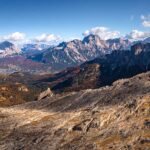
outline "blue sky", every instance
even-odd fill
[[[136,30],[145,32],[149,32],[150,28],[149,26],[143,26],[141,21],[147,21],[149,24],[150,14],[150,0],[0,0],[0,36],[6,36],[11,34],[17,32],[25,33],[28,38],[33,38],[40,35],[44,33],[47,34],[52,34],[60,36],[66,39],[80,37],[82,37],[82,33],[95,27],[106,27],[110,29],[108,30],[114,31],[118,31],[122,34],[126,34],[136,29]],[[141,15],[143,15],[143,20],[141,19]]]

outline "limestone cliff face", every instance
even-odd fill
[[[36,55],[32,55],[32,57],[29,57],[30,59],[42,62],[47,63],[51,66],[52,69],[57,70],[62,70],[68,67],[73,67],[81,64],[87,61],[93,60],[94,59],[98,57],[102,57],[104,55],[116,50],[129,50],[132,43],[128,40],[122,39],[102,40],[98,35],[88,35],[82,40],[74,40],[67,42],[63,42],[59,44],[59,45],[52,48],[50,48],[41,53]]]

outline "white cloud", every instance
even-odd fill
[[[150,15],[147,16],[141,15],[142,25],[145,27],[150,27]]]
[[[150,36],[150,32],[145,32],[136,30],[132,30],[129,34],[126,35],[126,38],[135,40],[142,39],[146,38]]]
[[[142,19],[140,20],[142,20],[146,19],[145,18],[144,14],[143,16],[142,14],[140,18]]]
[[[120,32],[118,31],[112,31],[108,28],[104,27],[96,27],[89,30],[87,30],[82,34],[85,36],[87,36],[91,34],[97,35],[101,38],[105,40],[107,39],[116,38],[120,36]]]
[[[34,41],[35,39],[35,42],[44,42],[42,43],[49,42],[59,42],[61,39],[62,38],[53,34],[44,34],[46,33],[42,34],[39,36],[35,37]]]
[[[0,37],[0,41],[6,41],[4,40],[12,42],[16,44],[20,44],[31,43],[44,43],[53,44],[57,44],[63,40],[60,36],[57,36],[53,34],[45,34],[45,33],[31,39],[26,37],[25,33],[17,32],[12,33],[7,35],[1,35]]]
[[[144,27],[150,27],[150,21],[143,21],[143,23],[142,23]]]
[[[0,40],[5,40],[12,41],[16,42],[14,41],[21,41],[25,40],[25,34],[20,32],[16,32],[8,35],[0,36]]]

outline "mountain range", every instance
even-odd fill
[[[110,53],[115,50],[125,50],[130,49],[131,44],[132,44],[129,40],[119,39],[108,40],[106,41],[101,39],[99,36],[95,35],[90,35],[86,37],[81,41],[82,40],[74,40],[69,42],[65,42],[61,43],[57,46],[53,48],[48,49],[42,53],[40,54],[35,55],[29,58],[35,61],[39,61],[44,63],[48,63],[54,70],[60,70],[70,67],[78,65],[90,60],[100,57],[106,54]]]
[[[132,46],[131,45],[131,50],[121,51],[115,51],[110,54],[108,54],[90,61],[88,61],[79,66],[66,69],[46,79],[40,80],[45,83],[50,83],[52,84],[51,88],[56,91],[77,91],[89,88],[95,88],[102,87],[107,85],[111,85],[116,80],[124,78],[128,78],[140,73],[150,70],[150,43],[145,44],[139,43],[136,44]],[[51,83],[56,83],[54,84]]]
[[[47,69],[48,66],[44,64],[32,64],[32,60],[29,64],[24,60],[23,64],[28,64],[25,69],[29,68],[29,70],[33,70],[34,67],[34,73],[38,74],[39,72],[42,73],[42,70],[46,69],[45,70],[46,75],[38,77],[33,75],[32,80],[30,80],[26,84],[26,81],[28,81],[28,76],[24,75],[23,78],[14,73],[14,79],[15,77],[18,81],[21,77],[21,83],[29,85],[36,88],[36,85],[40,86],[42,89],[43,85],[48,88],[49,87],[54,91],[57,93],[64,92],[81,91],[79,90],[92,89],[99,88],[105,86],[110,85],[115,81],[119,79],[127,78],[131,77],[140,73],[146,72],[150,70],[150,43],[142,44],[143,43],[138,43],[131,46],[131,50],[123,50],[113,51],[112,53],[108,54],[102,56],[74,67],[67,68],[62,71],[58,72],[60,73],[50,74],[51,67],[48,71]],[[21,60],[22,61],[21,58],[19,62],[21,66]],[[8,82],[12,81],[8,78]],[[30,74],[32,73],[31,71]]]
[[[121,38],[116,39],[102,40],[99,36],[95,35],[90,35],[81,40],[77,40],[77,39],[67,42],[63,42],[56,46],[47,45],[43,44],[27,44],[23,45],[20,49],[12,43],[5,41],[1,43],[0,44],[1,53],[0,54],[0,66],[3,66],[1,70],[1,72],[7,72],[24,71],[28,71],[30,72],[30,68],[26,70],[25,69],[28,65],[29,64],[25,63],[30,61],[30,64],[39,64],[40,72],[43,70],[40,64],[42,64],[49,69],[47,69],[50,73],[58,72],[69,67],[72,67],[77,66],[87,61],[93,60],[93,59],[105,56],[106,55],[118,50],[123,51],[130,50],[132,45],[139,43],[143,44],[145,43],[149,43],[149,38],[146,39],[142,41],[131,41],[127,39]],[[20,59],[27,60],[25,61],[24,62],[24,67],[22,64],[21,68],[16,58],[16,55]],[[14,66],[15,67],[10,67],[13,62]],[[35,68],[34,67],[31,71],[32,72],[34,72]],[[43,72],[45,72],[44,68]]]

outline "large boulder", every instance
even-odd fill
[[[44,91],[39,94],[38,99],[39,100],[43,99],[49,96],[52,97],[53,95],[53,93],[49,87],[48,89]]]

